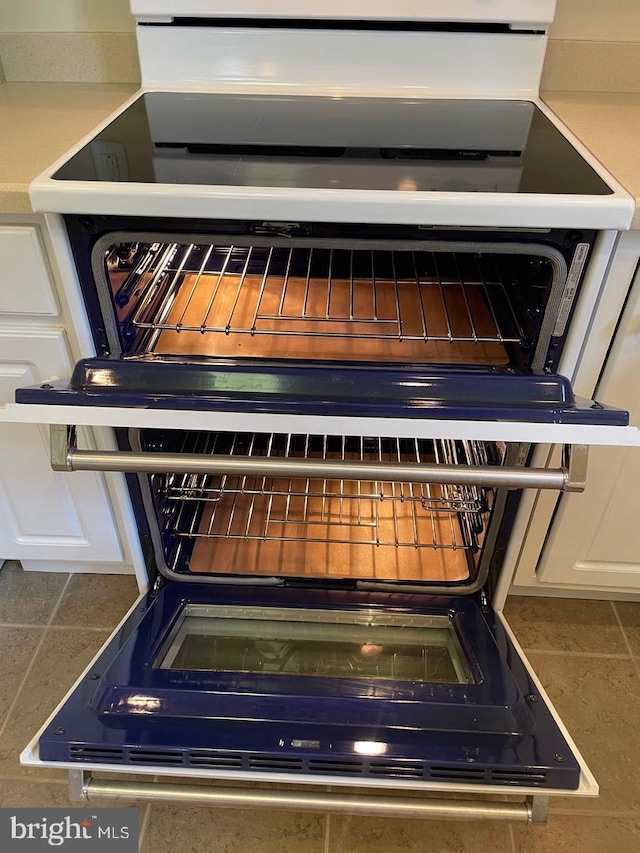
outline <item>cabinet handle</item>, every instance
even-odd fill
[[[496,487],[515,489],[527,488],[563,491],[584,491],[586,477],[587,445],[564,446],[562,468],[541,468],[455,465],[426,463],[401,463],[261,457],[148,452],[83,450],[76,447],[76,431],[74,426],[51,425],[51,465],[55,471],[107,471],[129,473],[177,473],[264,477],[400,482],[446,485],[466,485],[489,488]]]

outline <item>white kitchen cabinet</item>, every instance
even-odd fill
[[[584,494],[563,494],[556,507],[550,496],[539,496],[523,551],[524,556],[515,577],[513,592],[570,595],[579,591],[585,595],[614,597],[640,594],[640,454],[634,449],[598,447],[590,449],[587,485]],[[614,338],[596,387],[595,398],[613,406],[628,409],[633,424],[640,425],[640,231],[623,235],[609,282],[625,274],[630,285],[625,305],[615,332]],[[537,564],[532,561],[536,540],[540,540],[540,555]],[[544,530],[545,515],[553,512],[551,528]]]
[[[67,561],[76,559],[116,562],[122,561],[123,555],[102,479],[93,473],[72,482],[70,478],[52,471],[49,464],[48,433],[37,426],[0,424],[0,503],[3,508],[0,518],[0,532],[1,552],[4,559]],[[14,329],[0,327],[0,403],[11,402],[16,387],[42,382],[53,375],[66,375],[72,365],[63,329]]]
[[[0,289],[0,315],[8,314],[39,315],[57,317],[60,313],[41,239],[39,229],[33,224],[18,226],[0,226],[0,270],[2,270],[2,285]]]
[[[103,474],[88,473],[72,478],[50,469],[47,431],[36,426],[3,424],[0,428],[0,559],[19,559],[27,569],[132,572],[132,568],[122,541]],[[74,361],[73,332],[64,300],[57,291],[54,274],[46,250],[44,223],[26,218],[20,222],[0,225],[0,405],[12,401],[16,387],[43,382],[50,378],[68,376]],[[82,440],[92,443],[92,436],[87,431]]]

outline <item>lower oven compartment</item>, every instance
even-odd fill
[[[484,588],[504,515],[507,489],[463,485],[465,465],[496,478],[506,463],[523,462],[526,448],[501,444],[341,436],[140,430],[128,436],[135,453],[183,455],[187,461],[207,455],[232,473],[138,474],[161,574],[154,589],[133,612],[39,739],[40,756],[46,761],[201,771],[217,779],[282,780],[321,784],[349,781],[383,787],[391,784],[485,786],[507,790],[577,789],[581,769],[499,618],[479,591]],[[270,467],[301,459],[305,465],[351,462],[368,473],[358,481],[325,476],[302,478],[234,473],[239,461]],[[423,465],[450,466],[461,482],[439,485],[375,477],[390,460],[415,472]]]
[[[471,588],[485,577],[491,554],[485,552],[485,542],[493,543],[506,503],[506,492],[489,487],[371,480],[350,480],[327,476],[315,478],[213,474],[149,474],[139,478],[151,525],[157,560],[162,572],[177,577],[242,581],[283,582],[284,578],[343,583],[397,583]],[[134,451],[196,454],[257,461],[304,460],[334,462],[422,464],[499,467],[523,456],[524,449],[497,443],[440,440],[246,433],[210,433],[140,430],[129,437]]]
[[[525,468],[529,445],[354,436],[178,431],[153,428],[121,434],[113,470],[136,471],[160,574],[37,737],[38,763],[68,768],[80,794],[238,804],[238,795],[218,784],[231,781],[257,806],[270,805],[253,787],[258,783],[286,786],[271,806],[348,811],[344,794],[358,813],[543,820],[547,794],[593,794],[595,785],[504,621],[486,600],[520,492],[525,485],[562,488],[566,473]],[[207,779],[211,786],[88,780],[92,770]],[[111,466],[112,456],[70,448],[68,461]],[[337,787],[319,798],[307,789],[313,785]],[[442,794],[479,795],[477,802],[455,797],[439,800]],[[403,791],[421,792],[420,799],[398,796]],[[498,804],[481,798],[487,794],[504,798]]]

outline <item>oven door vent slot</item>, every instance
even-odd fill
[[[520,785],[545,786],[547,777],[546,773],[542,771],[520,771],[498,770],[493,770],[490,774],[491,782],[496,784],[507,785]]]
[[[244,764],[242,755],[238,753],[217,753],[195,752],[189,752],[187,755],[187,765],[212,769],[243,769]]]
[[[123,763],[125,756],[124,749],[115,747],[70,746],[69,753],[70,759],[74,761],[103,761],[111,763]]]
[[[474,768],[450,766],[433,765],[430,769],[429,778],[435,780],[456,782],[460,781],[469,782],[485,782],[485,770],[482,768]]]
[[[301,772],[305,769],[302,758],[291,758],[282,756],[256,755],[250,755],[248,761],[249,769],[254,770],[284,772]]]
[[[422,762],[393,763],[377,762],[371,762],[369,769],[369,774],[375,776],[381,776],[393,778],[413,778],[420,779],[424,777],[424,767]]]
[[[345,775],[350,774],[363,775],[363,763],[360,761],[326,759],[310,759],[308,763],[308,769],[310,773],[334,774]]]
[[[159,765],[169,765],[174,766],[183,764],[183,753],[177,750],[173,751],[165,750],[152,750],[131,748],[129,751],[129,760],[133,763],[139,763]]]

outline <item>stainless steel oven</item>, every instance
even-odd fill
[[[182,8],[183,20],[140,0],[136,4],[145,87],[128,105],[34,184],[31,196],[59,236],[60,261],[86,324],[86,352],[71,378],[21,390],[3,417],[50,423],[52,463],[58,471],[104,470],[123,486],[150,586],[22,757],[27,764],[68,768],[76,795],[174,799],[225,804],[447,817],[543,820],[549,794],[595,795],[595,783],[501,615],[524,490],[579,490],[584,486],[588,444],[639,444],[625,413],[574,395],[571,381],[600,290],[613,230],[628,227],[633,207],[623,191],[563,133],[535,94],[553,3],[491,3],[481,22],[469,3],[435,4],[428,16],[407,1],[396,17],[364,15],[354,2],[335,15],[302,20],[283,2],[262,13]],[[492,65],[477,81],[474,58],[495,50],[519,84],[509,91]],[[76,426],[112,427],[101,450],[79,445]],[[563,466],[551,470],[535,463],[539,444],[563,444]],[[183,781],[121,781],[129,774]],[[372,71],[371,52],[382,47],[385,59]],[[330,69],[320,53],[339,51]]]

